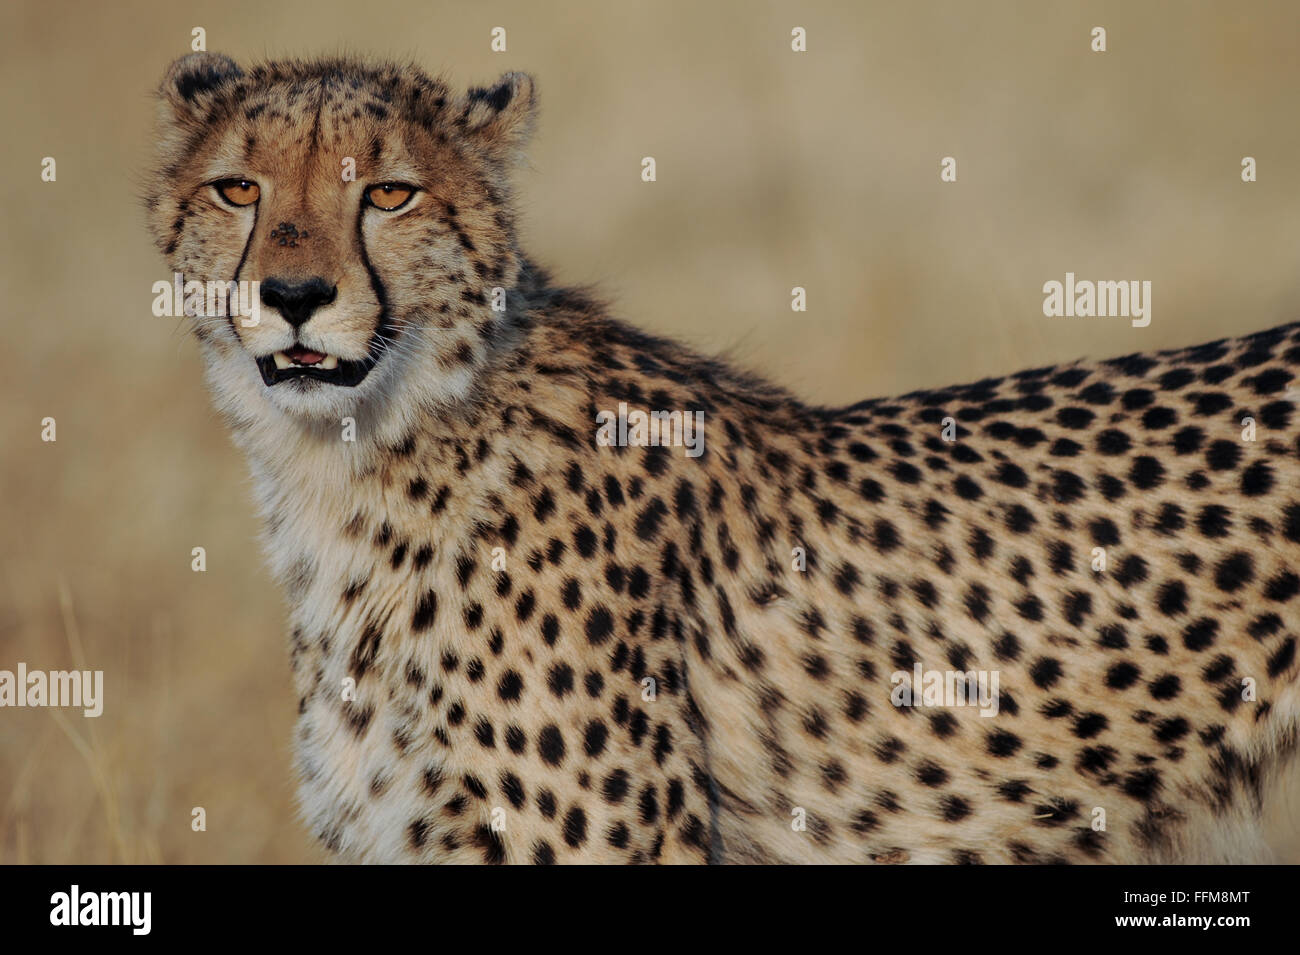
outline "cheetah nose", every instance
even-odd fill
[[[287,322],[296,329],[306,323],[317,309],[334,301],[338,288],[318,276],[298,283],[272,277],[260,282],[260,299],[263,304],[276,309]]]

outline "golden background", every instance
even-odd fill
[[[151,153],[152,91],[170,60],[189,51],[192,27],[205,27],[207,48],[239,59],[352,51],[414,60],[462,87],[520,69],[537,77],[543,113],[528,165],[518,177],[527,248],[563,282],[599,282],[625,319],[734,358],[812,400],[833,403],[974,379],[1086,355],[1105,357],[1260,330],[1298,317],[1300,3],[1001,3],[493,2],[132,2],[105,4],[8,0],[0,13],[0,194],[5,222],[0,260],[0,502],[0,667],[104,669],[106,710],[98,721],[54,710],[0,710],[0,862],[292,862],[325,857],[295,818],[289,748],[294,717],[281,600],[260,559],[245,467],[209,406],[194,345],[178,320],[152,317],[152,282],[170,277],[149,239],[137,195]],[[1082,278],[1151,280],[1153,323],[1137,330],[1124,319],[1045,319],[1041,286],[1069,271]],[[1300,787],[1291,780],[1271,829],[1284,859],[1300,860]],[[939,182],[941,157],[957,158],[958,182]],[[1108,53],[1090,52],[1090,29],[1108,29]],[[790,52],[791,27],[807,29],[808,53]],[[807,287],[809,311],[791,312],[790,289]],[[490,52],[490,30],[507,28],[508,53]],[[641,157],[657,158],[658,182],[640,181]],[[1260,181],[1243,184],[1240,162],[1256,156]],[[190,571],[192,547],[207,548],[207,573]],[[57,418],[57,443],[39,440],[43,417]],[[43,156],[57,159],[57,183],[40,181]],[[190,831],[193,806],[207,809],[207,832]]]

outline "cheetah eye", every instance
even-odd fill
[[[416,187],[401,183],[383,183],[369,188],[366,192],[366,197],[369,203],[379,209],[386,211],[395,211],[408,203],[416,191]]]
[[[233,206],[238,207],[249,206],[258,201],[260,194],[260,188],[256,183],[245,179],[229,179],[216,182],[213,186],[224,201]]]

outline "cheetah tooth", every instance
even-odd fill
[[[293,363],[285,353],[278,350],[273,356],[277,369],[286,369],[291,367]]]
[[[319,364],[319,367],[324,370],[332,370],[337,368],[338,364],[338,357],[334,355],[326,355]]]

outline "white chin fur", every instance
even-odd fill
[[[436,413],[436,409],[464,399],[471,392],[476,372],[467,368],[448,373],[422,371],[435,366],[435,343],[421,334],[406,339],[403,348],[387,352],[361,383],[354,387],[342,387],[307,378],[267,387],[251,355],[232,337],[206,341],[201,345],[207,382],[217,408],[243,427],[236,440],[260,464],[276,470],[291,466],[298,453],[298,440],[309,435],[342,436],[343,418],[355,418],[355,444],[339,443],[349,461],[361,460],[356,452],[399,440],[424,415]],[[305,432],[290,422],[309,426]]]

